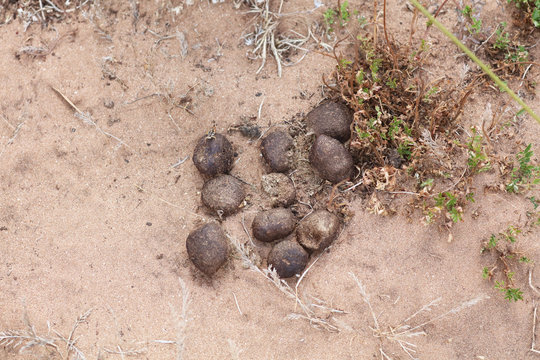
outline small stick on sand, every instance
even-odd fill
[[[68,98],[59,90],[52,86],[49,87],[53,90],[76,111],[76,117],[80,118],[84,122],[93,126],[100,132],[106,136],[111,138],[117,141],[119,145],[123,145],[133,151],[133,149],[129,146],[122,140],[114,135],[105,131],[100,127],[93,121],[88,113],[83,112]]]
[[[238,302],[237,298],[234,292],[232,293],[235,301],[236,306],[241,316],[243,316],[243,313],[240,308]]]
[[[244,230],[246,234],[247,235],[250,242],[251,246],[255,247],[255,245],[250,234],[245,225],[245,217],[243,213],[242,216],[241,223]]]
[[[540,295],[540,291],[532,284],[532,267],[529,271],[529,285],[532,290],[537,294]]]
[[[180,160],[176,163],[172,165],[171,164],[171,168],[175,168],[180,165],[182,164],[189,159],[189,155],[186,156],[186,157]]]
[[[535,348],[536,336],[536,329],[537,313],[537,309],[538,305],[535,305],[533,314],[533,318],[532,337],[532,341],[531,348],[528,350],[530,351],[537,354],[540,354],[540,350],[538,350]]]

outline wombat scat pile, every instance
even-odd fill
[[[296,190],[293,182],[286,174],[294,170],[295,165],[293,161],[294,143],[293,139],[285,130],[277,130],[268,134],[261,142],[261,152],[270,173],[262,176],[261,187],[272,207],[259,212],[254,218],[251,227],[253,236],[257,241],[274,244],[266,260],[268,266],[273,267],[281,278],[288,278],[301,273],[308,263],[310,255],[324,250],[336,239],[342,226],[338,217],[327,210],[315,210],[303,219],[300,223],[289,207],[296,202]],[[310,164],[320,178],[336,183],[352,178],[354,173],[354,162],[344,143],[349,140],[351,133],[352,114],[346,105],[330,101],[327,101],[313,109],[306,117],[307,129],[316,136],[309,155]],[[243,183],[233,176],[229,175],[234,163],[234,153],[232,145],[224,135],[211,132],[202,137],[197,143],[193,156],[194,164],[205,180],[201,195],[202,203],[222,219],[241,210],[246,195]],[[190,259],[197,268],[209,276],[213,274],[228,260],[229,250],[227,238],[219,223],[215,221],[201,226],[190,233],[186,241],[187,252]]]

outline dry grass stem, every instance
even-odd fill
[[[284,280],[280,278],[275,270],[271,267],[264,269],[260,268],[256,263],[258,262],[254,253],[248,245],[239,241],[231,236],[227,235],[230,242],[240,256],[244,267],[252,270],[261,275],[274,285],[280,292],[290,299],[295,301],[296,306],[299,306],[304,314],[294,313],[287,316],[288,319],[303,319],[309,322],[312,326],[332,332],[339,332],[340,328],[333,322],[334,314],[340,314],[345,313],[341,310],[327,306],[326,302],[320,299],[314,298],[318,303],[314,304],[313,302],[306,300],[306,296],[302,300],[298,295],[298,288],[294,289]],[[304,274],[310,269],[307,269]]]
[[[146,348],[131,350],[124,350],[118,345],[115,350],[104,348],[103,350],[109,354],[113,354],[120,355],[123,360],[126,357],[137,356],[145,354],[148,350]]]
[[[537,313],[537,309],[538,305],[536,305],[534,306],[533,317],[532,336],[532,341],[531,348],[528,350],[530,351],[537,354],[540,354],[540,350],[536,349],[535,344],[536,346],[536,333]]]
[[[350,272],[349,274],[353,279],[357,285],[359,289],[360,294],[364,302],[367,304],[371,314],[374,324],[375,329],[378,331],[380,330],[378,322],[377,317],[374,312],[368,295],[365,287],[362,283],[356,276],[354,273]]]
[[[190,296],[190,292],[185,282],[179,276],[178,281],[179,279],[180,291],[182,300],[180,313],[176,310],[172,304],[170,305],[171,309],[177,328],[176,341],[177,353],[176,360],[182,360],[185,345],[186,329],[189,321],[188,312],[189,306],[191,301]]]
[[[76,30],[71,30],[60,36],[59,36],[48,44],[41,46],[24,46],[19,49],[16,53],[16,58],[24,55],[28,56],[32,58],[41,57],[45,57],[53,52],[58,45],[63,40],[67,38],[74,38],[76,34]]]
[[[404,353],[412,359],[418,359],[415,355],[417,346],[409,340],[418,336],[427,335],[422,329],[427,325],[451,315],[456,314],[479,303],[479,302],[489,298],[489,296],[481,295],[468,301],[464,302],[452,309],[417,325],[412,326],[408,323],[419,315],[427,312],[431,312],[433,308],[439,304],[441,298],[436,299],[425,305],[408,317],[397,326],[392,327],[388,325],[388,330],[383,330],[380,326],[372,306],[367,292],[365,287],[352,271],[350,275],[358,286],[360,294],[365,303],[367,304],[375,326],[371,328],[375,337],[379,338],[381,342],[379,350],[382,359],[392,359],[383,351],[383,340],[388,340],[397,344]]]
[[[243,312],[242,312],[238,303],[237,297],[236,296],[234,292],[232,293],[235,301],[236,306],[241,316],[243,316]]]
[[[241,354],[243,350],[231,339],[228,339],[227,341],[229,345],[229,350],[231,355],[231,359],[234,360],[240,360],[240,354]]]
[[[241,223],[244,231],[246,234],[249,240],[251,246],[254,247],[255,247],[255,245],[253,241],[250,233],[247,229],[245,223],[245,215],[242,213]]]
[[[298,15],[306,12],[289,13],[285,14],[281,12],[283,5],[283,0],[281,0],[277,13],[270,9],[270,0],[245,0],[234,3],[239,7],[242,2],[249,7],[248,14],[256,14],[250,23],[254,23],[252,32],[243,35],[242,38],[247,46],[254,47],[248,53],[248,58],[254,60],[261,59],[261,64],[256,72],[258,74],[263,69],[266,64],[268,55],[272,55],[276,61],[278,76],[281,77],[283,66],[291,66],[297,64],[311,51],[303,46],[312,38],[322,47],[327,51],[331,49],[330,46],[317,39],[313,33],[311,24],[307,26],[307,34],[303,35],[293,30],[289,31],[290,35],[286,35],[282,33],[278,33],[277,30],[283,17]],[[302,51],[303,53],[297,61],[289,63],[285,62],[283,55],[293,50]],[[306,11],[311,12],[315,9]]]
[[[78,317],[68,337],[66,337],[57,331],[51,328],[49,321],[48,324],[48,330],[46,335],[38,335],[26,312],[24,315],[24,320],[26,328],[22,330],[9,330],[0,332],[0,346],[18,353],[24,353],[25,351],[35,347],[46,347],[50,348],[63,359],[86,360],[84,353],[76,346],[78,338],[74,338],[75,333],[80,324],[87,322],[92,310],[92,308]],[[65,344],[65,350],[63,354],[60,350],[60,344]],[[50,335],[52,331],[56,336]]]
[[[67,104],[75,110],[75,116],[80,119],[85,123],[92,126],[99,132],[106,136],[111,138],[117,141],[119,146],[124,146],[132,150],[134,150],[122,140],[114,135],[110,133],[105,131],[95,123],[92,119],[90,114],[82,112],[72,101],[59,90],[51,85],[51,89],[55,91]]]
[[[25,122],[24,120],[23,122],[19,123],[14,130],[12,135],[8,140],[6,143],[6,144],[0,153],[0,157],[1,157],[9,145],[11,145],[14,141],[18,135],[21,129]],[[6,120],[6,121],[12,128],[12,125]]]
[[[190,157],[188,154],[187,156],[180,160],[176,163],[172,165],[171,164],[171,168],[175,168],[182,164],[190,158]]]
[[[538,295],[540,295],[540,291],[537,288],[537,287],[532,284],[532,269],[533,271],[532,267],[529,271],[528,282],[531,289]]]

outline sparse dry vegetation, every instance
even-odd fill
[[[373,324],[371,328],[374,336],[380,340],[379,352],[382,360],[389,360],[393,359],[385,351],[386,342],[396,345],[411,359],[416,359],[417,347],[414,343],[414,338],[428,334],[422,329],[430,324],[443,319],[451,315],[455,315],[489,298],[488,296],[480,295],[474,298],[464,302],[453,308],[445,312],[414,325],[414,320],[421,315],[431,312],[435,307],[439,305],[442,299],[438,298],[423,306],[417,311],[398,324],[392,325],[386,325],[380,324],[370,301],[370,297],[365,286],[357,277],[354,273],[348,273],[356,284],[361,297],[367,306],[372,318]]]
[[[489,100],[500,95],[500,88],[482,72],[473,68],[463,58],[451,76],[434,77],[430,67],[432,45],[426,37],[431,24],[418,33],[418,13],[414,10],[408,44],[395,40],[387,27],[387,1],[373,1],[373,19],[365,20],[347,0],[317,11],[323,4],[314,0],[314,8],[299,12],[285,13],[283,0],[234,0],[226,4],[236,9],[236,15],[246,17],[246,27],[239,40],[249,60],[257,63],[255,74],[274,71],[268,66],[271,57],[276,65],[276,75],[281,78],[284,67],[299,64],[311,53],[335,59],[335,68],[322,76],[322,95],[345,104],[354,112],[351,140],[344,146],[354,159],[354,175],[330,185],[317,177],[310,186],[300,183],[305,172],[297,169],[288,173],[300,199],[292,208],[291,217],[301,221],[318,209],[328,209],[347,222],[355,215],[347,209],[354,200],[360,200],[364,209],[376,215],[404,215],[411,221],[439,228],[451,243],[456,226],[465,220],[477,218],[471,205],[486,194],[526,201],[534,207],[525,213],[520,225],[493,230],[493,234],[474,243],[481,244],[482,259],[490,258],[491,262],[482,269],[482,274],[510,303],[529,298],[536,300],[540,292],[532,283],[532,266],[537,250],[534,246],[523,250],[515,246],[518,234],[523,237],[538,233],[540,218],[538,187],[540,183],[540,167],[534,151],[538,143],[524,143],[519,132],[525,111]],[[186,359],[190,331],[192,300],[188,283],[179,277],[178,303],[170,303],[171,320],[176,330],[171,340],[156,339],[117,344],[108,338],[91,349],[80,347],[81,327],[88,325],[97,309],[91,309],[78,316],[69,330],[61,331],[51,322],[36,327],[25,310],[23,327],[0,331],[0,349],[9,354],[43,353],[51,359],[76,360],[118,358],[152,358],[152,346],[164,346],[176,360]],[[480,22],[480,9],[467,5],[460,9],[454,1],[461,39],[507,83],[520,85],[519,94],[534,99],[537,83],[531,76],[537,64],[531,55],[535,46],[523,32],[503,22],[489,28]],[[332,256],[332,247],[312,257],[304,272],[290,280],[281,279],[271,266],[265,267],[242,215],[242,227],[248,236],[245,242],[233,233],[226,236],[235,252],[234,259],[271,286],[269,293],[288,300],[291,311],[285,319],[302,321],[333,336],[344,331],[342,318],[351,312],[360,313],[366,309],[346,308],[307,293],[302,286],[321,257]],[[453,315],[457,316],[491,297],[482,294],[436,314],[443,298],[431,301],[406,318],[390,324],[383,322],[365,285],[350,269],[346,269],[367,309],[372,334],[378,345],[375,357],[382,360],[396,360],[395,353],[414,360],[421,356],[415,339],[427,335],[426,327]],[[103,78],[120,87],[124,106],[138,106],[146,99],[157,98],[173,126],[179,145],[169,146],[175,150],[192,140],[188,136],[198,125],[186,128],[183,116],[173,117],[170,112],[177,108],[190,121],[204,123],[204,106],[224,103],[208,102],[195,111],[193,91],[207,93],[202,76],[181,95],[172,80],[165,86],[148,73],[148,59],[137,58],[135,68],[151,81],[152,86],[142,86],[135,95],[115,70],[122,62],[108,56],[97,59]],[[90,0],[66,1],[51,0],[27,1],[0,0],[0,27],[20,19],[23,33],[36,24],[49,28],[79,13],[110,50],[118,45],[102,20],[114,12],[95,14],[101,2]],[[54,86],[46,83],[49,96],[57,95],[79,121],[115,143],[115,153],[122,148],[141,161],[151,144],[145,140],[143,150],[129,137],[96,116],[99,111],[82,107],[60,81]],[[183,214],[187,213],[198,221],[205,217],[194,212],[187,201],[178,205],[147,190],[143,174],[154,170],[158,185],[150,183],[147,188],[171,189],[186,179],[179,167],[189,158],[183,148],[180,160],[168,166],[166,176],[147,165],[146,169],[120,174],[127,179],[138,176],[136,188]],[[165,24],[163,34],[147,27],[139,30],[150,38],[150,51],[171,61],[188,58],[200,39]],[[57,48],[77,40],[77,29],[62,33],[55,30],[56,35],[49,41],[28,36],[13,52],[18,61],[46,62]],[[151,17],[181,19],[185,6],[195,6],[194,0],[160,1]],[[298,148],[311,142],[311,136],[300,117],[286,122]],[[489,93],[480,120],[471,121],[467,101],[480,90]],[[20,115],[17,125],[0,113],[9,130],[7,141],[0,150],[0,159],[27,123],[27,117]],[[540,3],[514,0],[530,23],[540,27]],[[244,343],[227,336],[224,341],[231,359],[245,359]],[[229,150],[229,172],[233,162],[246,161],[237,141]],[[134,29],[146,15],[139,13],[139,3],[130,0],[130,16]],[[534,305],[531,353],[540,354],[536,346],[537,305]],[[228,47],[216,37],[217,53],[210,59],[217,63]],[[218,292],[221,279],[203,281],[193,274],[193,279]],[[166,263],[176,273],[186,271],[176,258]],[[172,55],[166,51],[168,40],[175,40],[179,55]],[[343,262],[349,266],[375,273],[367,264]],[[528,267],[530,293],[521,277],[524,265]],[[246,318],[234,292],[233,310]],[[298,151],[299,163],[308,163],[306,148]],[[251,205],[250,193],[245,201],[243,195],[237,210]],[[260,103],[256,124],[268,120],[261,115],[264,98]],[[135,212],[143,201],[138,197],[128,210]],[[445,0],[434,12],[436,18],[443,7],[454,6]],[[252,141],[263,137],[258,124]],[[117,111],[125,116],[133,110],[123,107]],[[201,60],[193,68],[207,69]],[[148,236],[163,237],[166,232],[152,233]],[[166,215],[168,221],[179,214],[170,212]],[[224,222],[223,210],[218,210],[219,220]],[[141,56],[132,48],[129,56]],[[166,177],[171,173],[177,176],[173,181]],[[366,229],[367,238],[374,231]],[[339,294],[345,289],[333,289]]]
[[[299,293],[299,286],[302,281],[311,268],[318,260],[318,257],[311,263],[296,281],[294,288],[285,280],[280,278],[274,269],[270,267],[266,268],[262,268],[258,265],[259,261],[257,256],[247,243],[244,243],[228,235],[230,242],[236,251],[243,264],[243,268],[249,269],[261,275],[271,283],[282,293],[289,299],[294,300],[295,309],[297,305],[302,311],[289,314],[287,318],[291,320],[302,319],[308,321],[312,326],[332,332],[340,332],[340,327],[334,320],[336,315],[345,314],[345,311],[334,308],[325,301],[309,295]]]

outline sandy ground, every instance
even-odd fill
[[[300,309],[259,273],[244,268],[236,256],[210,280],[201,275],[186,258],[185,239],[191,230],[211,217],[199,201],[203,180],[190,160],[171,167],[191,154],[198,138],[215,124],[221,133],[245,117],[256,117],[263,99],[259,126],[277,125],[307,112],[322,99],[321,76],[334,69],[333,59],[311,52],[296,66],[285,68],[279,79],[273,59],[256,75],[260,62],[246,59],[247,48],[240,39],[251,17],[227,4],[211,5],[205,1],[183,9],[176,17],[153,2],[140,2],[139,20],[134,23],[130,4],[103,5],[94,23],[78,15],[44,29],[35,23],[25,32],[19,20],[0,27],[0,92],[2,120],[0,124],[0,331],[23,329],[28,320],[43,337],[51,328],[68,337],[77,317],[91,309],[93,313],[76,328],[77,347],[90,359],[120,359],[129,355],[151,359],[381,359],[381,348],[391,359],[409,359],[396,342],[374,336],[372,315],[351,275],[355,274],[364,285],[380,328],[384,331],[406,324],[415,327],[475,298],[482,301],[420,328],[426,334],[409,339],[419,359],[533,359],[539,356],[530,352],[535,294],[528,284],[528,266],[520,267],[514,277],[524,292],[524,301],[509,303],[480,275],[489,261],[480,251],[482,240],[512,224],[521,224],[531,203],[522,196],[482,192],[482,187],[494,180],[488,173],[477,178],[477,202],[465,211],[464,221],[453,227],[453,241],[448,242],[448,233],[422,225],[420,215],[381,217],[367,213],[360,198],[349,204],[354,216],[329,252],[323,254],[298,287],[306,299],[319,299],[347,313],[333,315],[339,333],[314,328],[307,320],[286,318]],[[257,187],[264,172],[257,141],[252,143],[237,133],[229,134],[238,156],[232,173]],[[457,50],[433,29],[427,37],[433,42],[432,69],[435,75],[455,70]],[[407,39],[411,15],[403,1],[389,1],[389,27],[397,39]],[[510,102],[496,93],[476,93],[468,103],[463,122],[477,124],[487,101]],[[228,218],[222,226],[233,238],[248,240],[240,222],[243,215],[248,228],[259,206],[254,203],[240,214]],[[31,349],[22,354],[0,346],[0,359],[58,359],[53,350]],[[75,30],[75,35],[63,37],[46,57],[14,56],[22,46],[45,44]],[[538,154],[539,127],[526,117],[517,136],[527,143],[532,141]],[[532,261],[540,261],[537,229],[519,241]],[[489,24],[506,16],[494,2],[483,10]],[[177,37],[159,42],[153,33],[165,35],[183,32],[188,45],[185,57]],[[285,2],[284,13],[313,8],[313,1]],[[52,87],[61,91],[80,111],[90,113],[93,124],[83,121]],[[367,17],[372,11],[371,1],[351,1],[351,6]],[[188,323],[183,327],[182,300],[189,290]],[[439,304],[407,321],[408,317],[437,298]],[[301,16],[302,21],[321,21],[322,10]],[[452,28],[455,15],[451,10],[439,18]],[[189,112],[170,103],[172,99],[188,106]],[[540,112],[538,100],[528,100],[536,112]],[[540,273],[532,275],[532,283],[540,284]],[[537,47],[530,54],[540,59]],[[534,68],[529,76],[539,78]]]

